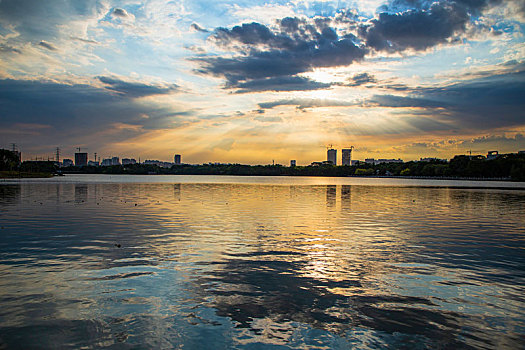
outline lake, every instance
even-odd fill
[[[197,176],[70,175],[56,178],[0,181],[0,349],[145,348],[224,349],[298,349],[459,348],[516,349],[525,345],[525,183],[363,178],[329,178]]]

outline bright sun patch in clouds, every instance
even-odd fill
[[[415,0],[323,1],[191,1],[169,2],[153,0],[127,2],[67,0],[59,3],[33,0],[1,0],[0,5],[0,136],[2,148],[13,142],[19,144],[25,156],[48,156],[58,145],[68,157],[78,145],[103,155],[117,154],[166,160],[180,152],[188,163],[217,162],[269,163],[272,159],[286,164],[290,158],[303,165],[324,158],[324,145],[355,146],[355,158],[378,157],[413,159],[425,156],[445,158],[468,151],[474,142],[480,151],[514,152],[525,148],[522,136],[525,132],[525,49],[524,37],[525,9],[520,1]]]

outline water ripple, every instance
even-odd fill
[[[525,230],[525,192],[512,190],[408,187],[337,182],[302,184],[133,183],[129,182],[59,182],[29,182],[0,185],[0,348],[186,348],[213,349],[282,347],[296,349],[399,348],[523,348],[525,332]]]

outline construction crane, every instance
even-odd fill
[[[76,146],[76,150],[78,150],[78,153],[81,153],[82,148],[84,151],[85,152],[88,148],[83,147],[85,148],[77,147]]]

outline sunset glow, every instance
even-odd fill
[[[26,159],[52,156],[56,147],[60,147],[64,157],[72,158],[77,146],[91,154],[172,161],[175,153],[182,154],[185,163],[221,162],[254,164],[287,163],[296,158],[298,166],[325,159],[325,147],[330,144],[338,149],[355,145],[353,158],[400,158],[410,160],[426,157],[447,158],[470,151],[484,154],[488,151],[515,152],[525,148],[525,44],[524,40],[525,8],[522,1],[461,0],[309,1],[165,1],[157,0],[59,1],[7,0],[0,1],[0,147],[16,143]]]

